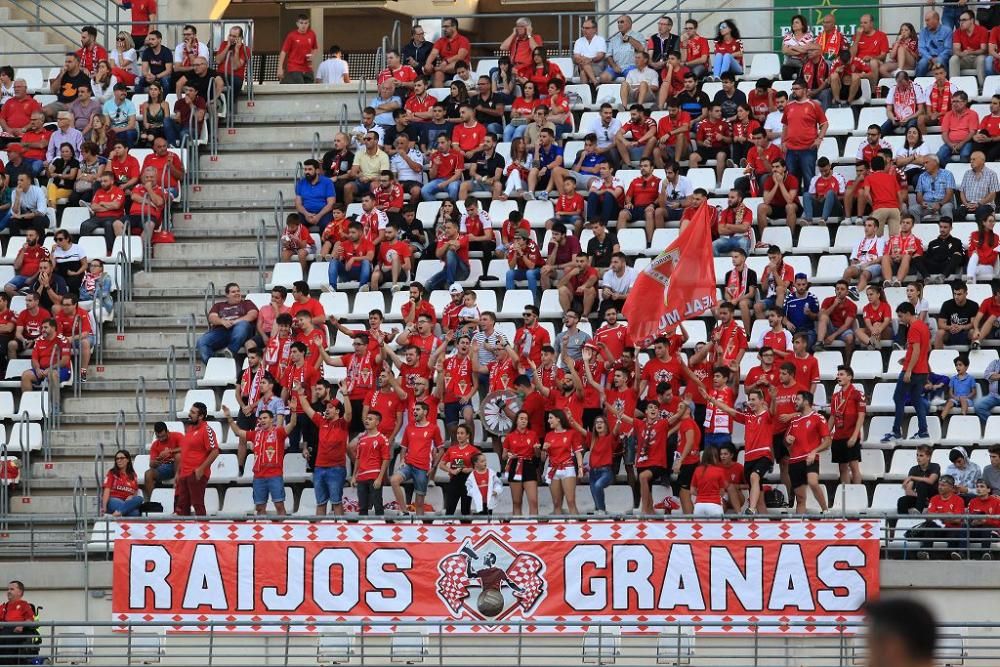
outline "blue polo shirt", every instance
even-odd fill
[[[307,179],[303,178],[299,179],[295,188],[295,194],[302,199],[303,206],[308,212],[313,213],[319,212],[326,204],[328,197],[335,197],[335,188],[332,180],[321,174],[315,184],[310,183]]]
[[[581,164],[581,168],[593,168],[602,163],[607,162],[606,158],[602,155],[597,153],[592,153],[588,154],[585,154]]]
[[[556,158],[560,157],[563,153],[563,149],[555,143],[553,142],[547,150],[545,147],[539,146],[539,168],[547,167],[554,162]]]
[[[797,331],[810,331],[815,329],[815,321],[811,319],[806,315],[807,311],[811,311],[814,313],[819,313],[819,304],[817,298],[809,291],[804,297],[800,297],[793,291],[790,295],[786,296],[785,303],[785,317],[795,326]]]

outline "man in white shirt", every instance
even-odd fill
[[[583,34],[574,44],[572,59],[580,74],[581,83],[596,85],[599,83],[599,77],[604,71],[606,66],[605,61],[607,46],[605,39],[597,34],[597,25],[595,19],[587,18],[582,25]]]
[[[659,87],[659,74],[649,66],[649,57],[647,53],[640,51],[635,54],[635,67],[626,74],[625,79],[620,88],[620,94],[622,109],[627,109],[631,103],[645,104],[656,100]]]
[[[316,83],[335,84],[350,83],[349,68],[347,61],[343,59],[343,53],[341,48],[337,45],[332,45],[328,52],[329,58],[323,61],[319,66],[316,76]]]
[[[621,252],[617,252],[612,255],[610,267],[603,275],[599,284],[600,305],[599,309],[602,319],[609,308],[613,308],[620,312],[630,291],[636,280],[638,273],[636,269],[627,265],[627,256]]]
[[[175,81],[183,74],[190,76],[194,69],[194,60],[199,57],[211,62],[211,54],[207,45],[198,39],[197,30],[193,25],[184,25],[182,32],[182,40],[175,48],[173,55],[173,72]]]
[[[622,126],[615,114],[613,106],[608,102],[601,105],[598,117],[590,119],[581,129],[582,135],[594,134],[597,138],[596,149],[598,153],[607,157],[612,161],[617,153],[615,149],[615,137]]]
[[[858,286],[849,288],[848,297],[857,302],[870,281],[877,281],[882,275],[881,258],[885,251],[886,236],[876,236],[878,223],[872,218],[865,218],[864,227],[865,234],[855,246],[849,258],[849,265],[841,278],[850,284],[853,280],[858,279]]]
[[[788,100],[788,95],[783,91],[779,91],[776,95],[776,111],[769,113],[766,117],[763,127],[767,131],[767,135],[773,145],[781,147],[781,136],[783,131],[783,127],[782,119],[785,107]]]
[[[365,149],[363,139],[368,132],[375,132],[378,136],[378,145],[384,145],[384,128],[375,122],[376,112],[373,107],[365,107],[362,112],[362,122],[351,130],[351,150],[356,153]]]
[[[410,196],[412,201],[418,201],[420,196],[420,190],[423,184],[423,155],[407,134],[400,134],[396,136],[395,151],[390,158],[390,168],[397,181]]]
[[[687,177],[680,174],[680,168],[676,163],[670,162],[665,166],[664,175],[661,185],[659,204],[656,213],[658,227],[663,227],[667,221],[676,221],[681,219],[684,209],[692,204],[691,197],[694,192],[693,185]]]

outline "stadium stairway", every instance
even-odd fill
[[[156,246],[148,273],[134,264],[133,301],[126,304],[123,336],[106,326],[104,336],[104,366],[91,365],[90,376],[79,397],[64,389],[61,427],[51,435],[51,464],[32,457],[32,495],[27,503],[18,489],[11,497],[11,512],[73,516],[73,493],[78,477],[90,500],[99,497],[98,487],[119,445],[136,455],[147,453],[154,422],[177,420],[170,412],[168,355],[172,345],[176,355],[176,410],[182,410],[186,391],[205,373],[196,357],[192,382],[187,330],[193,316],[196,338],[207,329],[207,308],[221,297],[225,283],[237,281],[245,293],[263,292],[276,258],[275,202],[279,191],[284,195],[285,211],[293,210],[295,166],[315,151],[330,145],[334,132],[355,126],[360,120],[357,87],[341,86],[319,95],[315,87],[259,86],[254,102],[240,101],[232,129],[219,128],[219,155],[201,151],[198,182],[190,191],[190,213],[174,212],[173,227],[176,243]],[[259,273],[257,235],[261,219],[267,220],[266,274]],[[145,403],[145,436],[141,435],[139,413]],[[99,442],[104,445],[102,461],[95,460]],[[145,382],[144,396],[136,389],[140,376]],[[93,500],[86,509],[91,516],[97,510]],[[218,387],[217,401],[224,388]]]

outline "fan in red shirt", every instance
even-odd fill
[[[668,421],[661,418],[658,404],[651,400],[646,406],[644,419],[640,420],[636,419],[633,425],[636,438],[636,468],[638,472],[640,491],[640,503],[641,513],[645,515],[654,515],[652,492],[652,485],[669,474],[667,455],[667,437],[670,426]]]
[[[348,451],[354,464],[353,480],[357,490],[360,515],[365,516],[374,507],[375,514],[381,516],[384,512],[382,489],[387,471],[391,453],[391,444],[380,431],[379,426],[381,415],[374,410],[367,412],[364,418],[365,433],[357,437],[349,444]]]
[[[860,468],[861,454],[861,434],[866,412],[866,403],[864,394],[853,385],[854,372],[849,366],[842,365],[837,368],[837,388],[831,399],[829,424],[832,441],[832,460],[839,465],[841,483],[861,484],[862,480]]]
[[[400,457],[404,464],[389,480],[400,510],[406,506],[402,483],[412,480],[414,484],[414,495],[413,502],[416,514],[421,516],[424,512],[424,499],[426,495],[428,478],[434,467],[435,452],[444,444],[437,423],[428,420],[428,405],[422,401],[416,403],[413,408],[413,421],[407,425],[402,438]]]
[[[656,386],[662,382],[669,383],[675,396],[680,394],[682,374],[682,365],[678,357],[671,350],[667,338],[662,336],[656,339],[653,344],[654,354],[642,367],[640,375],[639,393],[646,401],[654,401],[656,397]]]
[[[319,49],[316,34],[311,30],[308,16],[304,14],[299,14],[296,21],[296,30],[288,33],[282,45],[279,55],[277,74],[282,83],[299,84],[313,82],[313,52]]]
[[[314,464],[314,483],[316,495],[316,515],[327,515],[327,505],[332,503],[334,515],[343,515],[342,489],[346,481],[347,448],[349,437],[349,424],[352,418],[350,401],[331,400],[326,402],[322,413],[315,411],[307,401],[304,389],[299,389],[298,400],[301,405],[306,418],[312,422],[316,429],[315,443],[316,449]],[[343,397],[349,393],[349,383],[346,379],[340,386]]]
[[[283,474],[284,460],[288,431],[295,430],[298,415],[294,411],[287,427],[276,425],[276,416],[269,410],[265,409],[258,412],[256,429],[246,431],[242,430],[231,417],[228,407],[223,406],[223,411],[228,421],[231,430],[251,445],[254,456],[253,471],[253,501],[257,515],[265,515],[269,497],[278,515],[286,515]],[[303,396],[297,392],[290,401],[293,403],[306,402]],[[245,459],[245,446],[241,446],[239,455],[241,460]]]
[[[870,14],[865,14],[860,17],[857,31],[854,36],[852,47],[852,55],[863,60],[870,66],[876,69],[875,64],[880,63],[884,60],[889,51],[889,42],[886,34],[875,28],[873,18]]]
[[[1000,520],[994,517],[1000,515],[1000,497],[991,494],[991,490],[985,480],[977,480],[975,488],[976,496],[970,499],[967,508],[968,514],[992,515],[994,518],[974,519],[970,521],[970,547],[975,547],[978,540],[982,550],[981,558],[988,561],[993,556],[987,557],[992,543],[997,536],[997,531],[1000,527]]]
[[[214,430],[210,428],[205,420],[207,415],[207,406],[200,402],[195,402],[189,412],[189,421],[181,441],[180,465],[175,482],[175,502],[174,513],[179,516],[188,516],[193,508],[195,516],[207,516],[204,497],[211,471],[211,465],[220,453],[217,437]]]
[[[806,97],[807,90],[797,82],[792,85],[792,95],[786,104],[781,123],[785,126],[782,143],[787,150],[810,150],[817,147],[821,132],[825,133],[825,129],[828,122],[824,112],[819,103]]]
[[[551,344],[550,336],[547,330],[538,323],[539,313],[537,306],[527,305],[522,313],[523,325],[516,330],[513,343],[525,367],[527,367],[526,360],[530,360],[537,366],[541,364],[542,347]]]
[[[772,397],[772,391],[779,383],[779,368],[775,364],[775,351],[771,348],[766,346],[761,348],[758,354],[761,364],[752,368],[747,372],[744,382],[744,389],[748,391],[755,389],[761,392],[764,403],[769,405]]]
[[[149,449],[149,468],[144,475],[144,498],[150,498],[158,481],[166,481],[172,479],[175,475],[178,467],[181,450],[181,442],[183,437],[181,433],[169,431],[165,423],[157,422],[154,426],[154,438]]]
[[[697,150],[692,152],[689,157],[691,168],[697,168],[702,161],[717,160],[716,167],[717,177],[721,180],[729,154],[729,150],[733,140],[730,124],[723,119],[721,105],[713,102],[709,107],[708,117],[699,123],[696,133]]]
[[[800,185],[798,178],[794,175],[788,172],[786,160],[779,158],[773,161],[771,167],[771,174],[765,178],[763,185],[763,202],[759,204],[757,212],[758,222],[758,238],[763,238],[764,232],[769,223],[769,215],[776,214],[779,218],[783,211],[787,223],[794,232],[800,207],[799,203]]]
[[[796,379],[796,372],[795,365],[789,361],[780,365],[779,374],[779,383],[774,388],[771,404],[774,417],[774,437],[772,444],[775,461],[782,463],[782,476],[787,485],[787,460],[789,452],[784,437],[791,419],[797,414],[796,396],[801,389]]]
[[[748,507],[751,513],[766,513],[767,509],[761,492],[764,479],[770,473],[774,463],[775,455],[773,448],[776,436],[778,413],[773,414],[760,389],[750,389],[747,393],[747,412],[740,412],[731,407],[717,402],[717,407],[730,413],[735,422],[745,424],[744,464],[743,469],[744,480],[750,487]]]
[[[707,448],[701,458],[701,464],[697,466],[692,476],[691,485],[691,491],[687,494],[695,496],[696,501],[692,506],[692,511],[695,516],[710,516],[721,517],[723,513],[723,506],[722,497],[729,485],[726,473],[718,463],[718,451],[714,448]]]
[[[902,282],[909,273],[913,258],[923,255],[924,251],[922,240],[912,233],[913,223],[913,217],[908,214],[902,217],[898,233],[891,236],[886,244],[884,253],[882,257],[882,274],[888,284],[894,286],[901,286]]]
[[[819,350],[839,339],[845,343],[845,356],[849,359],[854,347],[854,331],[858,310],[856,304],[848,297],[849,285],[845,280],[839,280],[835,285],[835,295],[824,299],[821,304],[817,329],[817,336],[816,349]]]
[[[826,495],[819,482],[819,453],[830,447],[831,439],[827,421],[813,409],[813,393],[801,390],[796,398],[798,415],[791,420],[785,439],[790,451],[789,460],[789,476],[796,499],[796,513],[803,515],[806,511],[806,485],[811,489],[822,513],[827,510]]]
[[[689,113],[681,110],[676,97],[671,97],[665,101],[668,113],[659,120],[656,134],[658,145],[654,155],[658,161],[657,164],[665,163],[669,154],[665,147],[673,147],[673,154],[675,158],[681,158],[685,155],[692,119]]]
[[[441,37],[435,42],[424,66],[424,73],[433,76],[433,86],[438,87],[443,87],[447,75],[454,75],[456,62],[467,61],[471,52],[471,45],[468,39],[459,33],[457,19],[451,18],[444,18],[441,23]]]
[[[408,398],[406,391],[401,387],[395,375],[384,367],[379,374],[376,388],[369,391],[364,402],[363,417],[371,411],[378,412],[381,416],[378,429],[390,442],[394,442],[402,423],[403,404]]]
[[[715,365],[728,367],[738,379],[741,361],[748,347],[748,343],[745,331],[737,323],[733,315],[733,306],[728,302],[721,302],[716,310],[717,324],[711,335],[711,342],[713,346],[711,358]]]
[[[41,332],[32,345],[31,368],[24,371],[21,377],[21,392],[27,392],[32,390],[33,386],[47,380],[52,384],[69,381],[71,373],[71,346],[69,341],[58,333],[58,326],[55,318],[48,318],[41,323]]]
[[[795,366],[795,376],[800,389],[815,394],[820,378],[818,361],[813,354],[809,352],[809,340],[806,333],[796,333],[793,337],[793,354],[786,359]]]
[[[469,104],[462,104],[460,108],[460,115],[462,122],[455,125],[452,130],[453,149],[462,152],[466,159],[470,158],[477,152],[481,151],[487,132],[486,127],[476,121],[474,108]]]

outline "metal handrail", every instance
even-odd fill
[[[402,49],[401,40],[401,23],[399,19],[394,20],[392,29],[390,32],[390,40],[394,49],[398,51]]]
[[[98,28],[100,42],[100,31],[103,27],[105,42],[111,41],[112,27],[116,34],[120,26],[119,19],[120,5],[112,0],[105,0],[103,17],[99,14],[86,10],[84,6],[69,3],[59,4],[59,14],[38,0],[31,0],[27,3],[23,0],[13,0],[15,6],[23,4],[34,4],[35,27],[42,27],[41,15],[43,11],[51,16],[61,20],[74,19],[76,27],[91,24]],[[79,31],[57,30],[60,36],[74,43],[79,39]],[[114,23],[110,19],[109,6],[114,6],[116,10]]]
[[[119,336],[124,334],[125,307],[126,302],[131,301],[131,267],[127,265],[119,263],[120,271],[120,281],[115,292],[115,301],[114,299],[116,332]],[[95,307],[103,309],[98,299],[95,298]]]
[[[83,322],[81,317],[75,317],[71,331],[71,342],[75,343],[71,348],[72,363],[71,366],[71,375],[73,387],[73,396],[78,398],[81,393],[80,375],[82,368],[82,350]]]
[[[266,221],[261,217],[256,228],[256,244],[258,263],[258,291],[263,292],[265,289],[265,282],[264,275],[267,265]]]
[[[116,449],[123,449],[126,445],[126,417],[124,409],[119,409],[115,419],[115,441]]]
[[[284,196],[282,190],[278,190],[275,197],[275,202],[273,210],[273,224],[277,235],[276,242],[276,257],[280,258],[281,252],[281,237],[284,224],[285,214]]]
[[[359,118],[364,110],[363,109],[367,106],[368,88],[368,80],[365,78],[361,78],[357,90],[357,99]]]
[[[31,490],[32,475],[31,460],[30,419],[27,411],[22,411],[18,416],[17,423],[12,427],[18,429],[19,439],[22,453],[24,454],[24,462],[22,468],[22,482],[26,495],[31,496]]]
[[[206,331],[210,330],[211,326],[208,320],[210,312],[216,292],[214,281],[209,281],[203,293],[203,311],[206,321]]]
[[[181,144],[180,148],[182,153],[188,155],[188,163],[186,167],[182,164],[183,173],[179,183],[181,189],[182,209],[183,213],[190,213],[190,190],[192,185],[198,183],[198,177],[197,160],[199,155],[197,142],[192,141],[190,135],[186,135],[181,138]]]
[[[345,134],[348,130],[349,118],[349,109],[347,103],[342,103],[340,111],[340,118],[338,122],[340,132]]]
[[[94,470],[95,488],[99,489],[102,487],[104,464],[105,459],[104,442],[98,442],[93,460]],[[119,447],[118,449],[123,449]]]
[[[147,398],[147,393],[145,377],[141,375],[137,379],[135,394],[135,404],[138,420],[139,429],[138,434],[139,440],[137,444],[137,449],[141,450],[146,440],[146,426],[147,412],[146,408]]]
[[[170,415],[175,415],[177,411],[176,405],[177,397],[177,360],[176,347],[171,344],[168,349],[167,361],[166,362],[167,366],[168,398],[168,407]]]
[[[310,155],[311,159],[318,160],[320,156],[320,153],[322,141],[319,131],[313,133],[312,141],[311,142]]]
[[[49,435],[59,424],[59,415],[61,388],[60,372],[59,367],[62,363],[59,345],[53,348],[50,357],[50,363],[47,369],[47,379],[41,386],[49,388],[47,395],[43,395],[42,407],[43,413],[42,447],[46,463],[51,460],[51,453],[49,449]],[[47,398],[48,409],[46,409],[46,402]],[[54,374],[54,381],[51,380]]]
[[[191,313],[185,325],[186,329],[186,339],[188,350],[189,372],[189,389],[196,389],[196,370],[196,317],[194,313]]]

